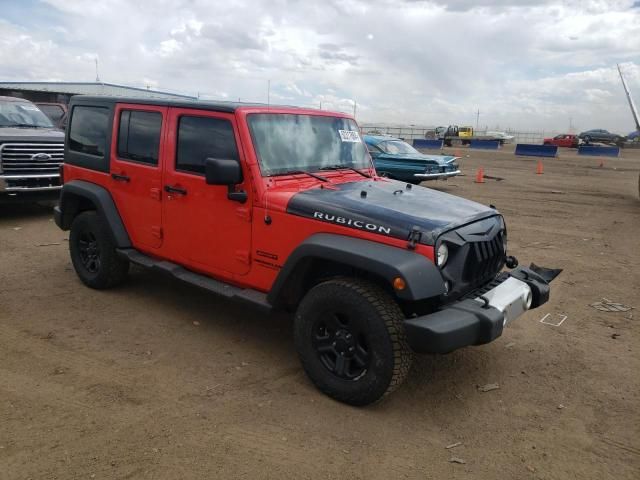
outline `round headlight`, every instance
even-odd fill
[[[448,258],[448,249],[447,244],[443,243],[438,247],[437,251],[437,255],[436,262],[438,267],[440,267],[444,266]]]

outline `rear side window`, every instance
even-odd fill
[[[183,116],[179,119],[176,165],[176,170],[204,174],[204,163],[207,158],[232,159],[238,160],[238,152],[231,122],[227,120],[207,117]]]
[[[63,116],[65,112],[60,106],[56,105],[49,105],[37,104],[41,111],[42,111],[54,122],[58,122]]]
[[[73,112],[69,133],[69,149],[75,151],[96,156],[104,156],[105,152],[106,139],[109,126],[109,109],[104,107],[84,106],[75,106]]]
[[[121,158],[154,165],[158,165],[158,156],[162,122],[162,115],[158,112],[151,112],[123,110],[120,115],[117,155]]]

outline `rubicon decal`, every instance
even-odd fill
[[[391,235],[391,228],[360,220],[353,219],[317,211],[315,211],[312,217],[317,219],[346,226],[353,227],[382,234]]]

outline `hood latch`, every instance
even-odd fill
[[[414,250],[421,239],[422,235],[422,232],[419,227],[415,226],[413,226],[409,235],[408,240],[407,248],[411,250]]]

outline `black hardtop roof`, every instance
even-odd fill
[[[74,95],[71,100],[71,104],[86,104],[90,103],[95,104],[102,104],[125,103],[147,105],[153,105],[173,107],[190,108],[232,113],[241,107],[267,107],[267,104],[217,101],[179,99],[151,98],[113,96]],[[268,105],[273,108],[299,108],[296,107],[281,105]]]

